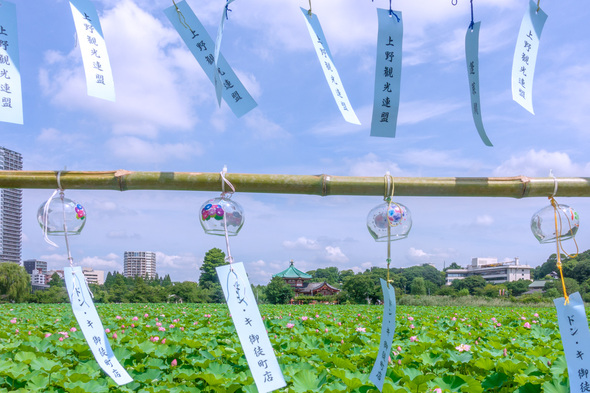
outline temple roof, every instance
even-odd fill
[[[273,277],[277,276],[283,278],[290,278],[294,279],[297,278],[306,279],[310,279],[313,277],[312,276],[306,273],[305,273],[294,267],[294,263],[291,259],[289,268],[281,272],[274,275],[273,276]]]
[[[340,292],[340,290],[336,288],[324,281],[324,282],[309,283],[307,286],[299,290],[299,292],[304,293],[312,293],[315,291],[319,290],[323,287],[325,286],[332,292],[336,293]]]

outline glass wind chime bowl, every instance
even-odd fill
[[[37,214],[38,221],[42,229],[49,235],[65,235],[65,227],[67,227],[67,235],[76,235],[80,234],[87,220],[87,216],[83,206],[67,198],[63,198],[63,204],[60,196],[55,196],[50,200],[46,210],[46,202],[39,207]]]
[[[225,226],[227,226],[227,232],[229,236],[236,236],[244,224],[244,215],[242,207],[236,202],[230,199],[222,197],[218,197],[207,201],[201,206],[199,220],[206,234],[225,236]]]
[[[558,204],[557,213],[557,218],[558,234],[556,234],[555,219],[555,211],[552,205],[545,207],[534,214],[531,220],[531,229],[537,240],[541,243],[550,243],[555,242],[558,236],[560,241],[572,238],[576,235],[579,227],[579,217],[577,212],[569,206]]]
[[[393,241],[403,239],[407,237],[412,226],[412,222],[410,210],[405,206],[399,203],[390,203],[386,202],[377,206],[370,211],[367,218],[367,227],[371,235],[376,241],[381,242],[388,241],[388,238]],[[390,233],[388,237],[388,225]]]

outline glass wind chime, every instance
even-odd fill
[[[105,330],[92,300],[92,296],[80,266],[74,266],[69,244],[68,236],[80,234],[86,223],[87,219],[86,211],[82,205],[65,197],[64,189],[61,184],[61,172],[57,172],[57,179],[58,187],[47,201],[40,206],[37,213],[37,219],[43,231],[45,240],[53,246],[58,247],[48,236],[64,236],[68,259],[70,267],[64,267],[64,278],[72,309],[82,332],[99,366],[119,385],[127,384],[133,380],[116,358],[111,348]]]
[[[561,255],[562,251],[571,258],[577,257],[577,252],[572,256],[566,253],[561,244],[563,240],[573,239],[576,245],[575,236],[579,228],[579,215],[573,208],[567,205],[558,204],[554,198],[558,189],[558,180],[552,174],[554,181],[554,192],[549,198],[551,204],[534,214],[531,220],[531,229],[536,239],[541,243],[556,243],[556,266],[559,271],[563,294],[562,298],[554,299],[562,343],[568,370],[587,370],[587,356],[590,352],[590,333],[583,300],[578,292],[568,294],[562,268]],[[583,392],[590,381],[586,372],[570,372],[570,384],[571,392]]]
[[[220,197],[207,200],[200,208],[199,220],[206,234],[225,236],[227,254],[226,259],[228,264],[215,268],[236,330],[250,369],[259,392],[266,393],[286,386],[286,384],[264,325],[249,281],[243,263],[234,263],[230,248],[229,237],[237,235],[244,223],[244,212],[241,206],[231,199],[236,189],[226,177],[227,170],[225,166],[220,173],[221,179],[222,193]],[[232,191],[225,192],[226,184]]]
[[[392,200],[394,192],[394,181],[389,172],[385,176],[386,185],[385,202],[377,206],[370,211],[367,218],[367,227],[372,237],[378,242],[387,242],[387,281],[381,279],[384,302],[384,308],[379,352],[369,379],[382,391],[388,364],[390,351],[396,324],[395,318],[396,308],[395,292],[389,276],[389,272],[391,260],[391,242],[403,239],[407,237],[412,226],[412,220],[410,210],[405,206]]]

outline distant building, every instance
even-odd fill
[[[496,258],[473,258],[471,264],[464,269],[447,269],[446,285],[451,285],[454,280],[463,279],[468,276],[479,275],[483,277],[488,283],[497,284],[507,282],[517,281],[522,279],[527,280],[531,280],[530,272],[533,268],[528,265],[520,265],[518,257],[512,261],[502,262],[498,262]]]
[[[21,263],[22,241],[22,189],[0,189],[0,262],[12,262]],[[23,163],[21,154],[0,146],[0,170],[23,170]]]
[[[44,289],[47,287],[48,280],[46,276],[47,276],[47,262],[34,259],[24,260],[23,264],[24,268],[31,277],[31,283],[33,290]]]
[[[341,291],[326,282],[319,282],[313,283],[308,281],[313,277],[306,273],[305,273],[294,267],[294,263],[291,259],[289,268],[273,276],[280,277],[288,284],[292,286],[295,292],[295,296],[304,295],[314,296],[317,295],[323,295],[325,296],[337,294]]]
[[[51,270],[46,272],[46,281],[47,285],[51,280],[52,275],[53,277],[53,274],[57,274],[58,275],[60,279],[64,279],[64,270]]]
[[[84,277],[85,277],[88,284],[92,284],[103,285],[105,280],[105,276],[104,271],[100,270],[95,270],[89,267],[83,267],[82,270]]]
[[[143,251],[126,251],[124,254],[124,276],[127,277],[147,277],[151,279],[155,278],[156,272],[156,256],[155,252]]]

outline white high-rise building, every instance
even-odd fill
[[[143,251],[126,251],[124,254],[124,276],[129,277],[137,277],[135,276],[154,278],[156,274],[156,256],[155,252]]]
[[[22,189],[0,189],[0,262],[21,262],[22,242]],[[0,170],[23,170],[23,163],[21,154],[0,146]]]

